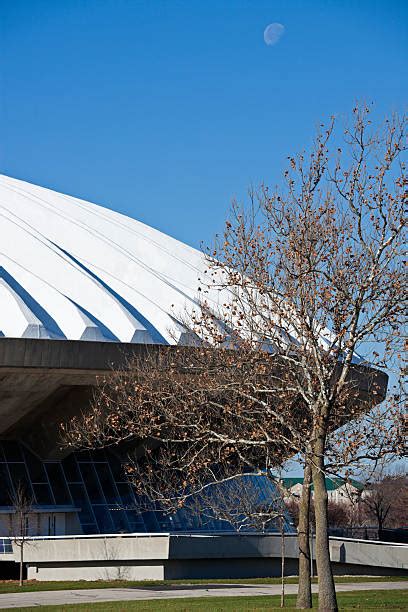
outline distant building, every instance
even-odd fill
[[[353,479],[346,481],[340,478],[330,478],[326,477],[326,484],[328,496],[328,500],[338,503],[350,503],[360,495],[364,488],[361,483]],[[288,493],[296,498],[300,498],[303,487],[303,478],[283,478],[282,482]],[[312,498],[314,494],[313,484],[311,490]]]

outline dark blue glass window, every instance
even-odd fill
[[[100,533],[112,533],[113,529],[114,529],[111,517],[107,506],[103,505],[94,505],[93,509],[99,529]]]
[[[82,524],[82,527],[84,534],[89,535],[97,534],[100,533],[100,532],[96,524]]]
[[[52,496],[50,488],[48,484],[32,484],[37,504],[42,505],[54,505],[54,500]]]
[[[146,526],[147,533],[148,532],[156,532],[160,531],[159,525],[157,519],[156,513],[154,512],[144,512],[142,516],[143,516],[143,520]]]
[[[82,484],[70,484],[69,486],[75,507],[79,508],[81,509],[80,516],[81,523],[93,523],[95,519],[90,505],[88,501],[84,487]]]
[[[72,454],[63,460],[62,464],[65,475],[68,482],[81,482],[82,480],[78,467],[75,457],[76,456]]]
[[[123,483],[117,483],[117,487],[119,492],[121,502],[123,506],[133,508],[135,507],[135,499],[133,493],[129,484]]]
[[[120,509],[114,510],[110,507],[110,514],[114,527],[114,532],[129,532],[130,528],[125,511]]]
[[[59,463],[46,463],[45,466],[55,499],[55,503],[58,505],[71,505],[72,501],[67,488],[63,474],[61,466]]]
[[[127,482],[121,463],[117,456],[109,450],[104,451],[73,453],[61,462],[42,461],[26,447],[18,442],[8,440],[0,442],[0,505],[7,506],[12,504],[13,483],[15,488],[21,483],[28,495],[33,496],[33,503],[45,506],[74,504],[79,510],[78,515],[84,533],[133,532],[230,531],[234,529],[228,522],[219,520],[205,512],[198,514],[187,506],[171,516],[157,510],[146,512],[148,505],[143,497],[135,495],[134,488]],[[276,495],[274,484],[267,477],[255,476],[244,477],[252,487],[251,493],[254,497],[254,503],[260,506],[267,505]],[[267,531],[276,531],[276,526],[271,524]],[[285,528],[290,531],[291,527],[289,517]]]
[[[107,461],[106,454],[104,449],[96,449],[95,451],[94,449],[90,455],[93,462],[105,462]]]
[[[119,503],[118,494],[117,490],[114,484],[112,477],[111,472],[107,463],[99,463],[95,464],[95,468],[98,474],[100,484],[107,502],[109,504],[115,504]]]
[[[85,450],[86,451],[81,451],[76,453],[76,457],[78,462],[83,462],[83,461],[87,462],[91,461],[91,456],[90,452]]]
[[[107,456],[109,459],[110,466],[112,471],[115,482],[126,482],[126,475],[125,475],[122,463],[119,460],[113,453],[107,451]]]
[[[43,463],[32,453],[26,448],[23,448],[27,466],[29,473],[31,481],[35,483],[48,483]]]
[[[0,506],[7,506],[11,505],[12,501],[12,491],[11,484],[6,463],[0,463]]]
[[[25,494],[32,497],[32,490],[30,480],[29,480],[25,465],[24,463],[9,463],[8,465],[10,472],[11,479],[15,490],[19,487],[23,487]]]
[[[100,488],[99,483],[94,467],[92,463],[80,463],[80,469],[87,491],[90,500],[92,504],[98,504],[105,503],[105,499]]]

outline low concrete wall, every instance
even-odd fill
[[[251,558],[280,558],[281,552],[281,540],[278,534],[265,535],[249,535],[245,534],[239,535],[232,534],[224,535],[180,535],[172,534],[169,539],[169,559],[200,559],[209,558],[214,559]],[[291,558],[298,558],[297,535],[286,535],[285,540],[286,557]]]
[[[75,538],[67,537],[33,538],[27,541],[25,551],[25,562],[67,563],[80,561],[84,563],[118,561],[140,561],[168,559],[169,555],[169,545],[170,539],[167,534],[154,536],[144,535],[131,536],[89,537],[79,536]]]
[[[127,535],[120,536],[94,536],[33,538],[25,545],[25,560],[27,564],[29,578],[40,580],[93,580],[110,579],[141,580],[145,579],[158,580],[165,578],[218,578],[278,576],[281,569],[280,555],[281,544],[279,535],[215,535],[211,536],[155,534]],[[330,551],[335,573],[392,575],[408,574],[408,545],[330,538]],[[298,564],[297,539],[295,535],[285,537],[286,561],[286,575],[297,574]],[[16,547],[13,556],[17,562],[19,551]]]
[[[156,562],[152,561],[144,562],[132,562],[126,563],[110,561],[104,562],[96,562],[87,564],[82,562],[75,563],[71,562],[58,564],[50,563],[27,564],[27,578],[31,580],[45,581],[54,580],[90,580],[163,580],[165,576],[164,562]]]
[[[337,563],[357,566],[362,565],[375,568],[391,568],[404,570],[408,571],[408,545],[383,542],[335,538],[330,538],[330,552],[331,560]]]

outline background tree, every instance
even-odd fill
[[[33,509],[33,499],[22,482],[18,482],[10,494],[12,509],[10,530],[11,538],[15,545],[19,547],[20,551],[19,570],[19,585],[23,587],[24,565],[24,550],[29,534],[29,522]]]
[[[366,486],[364,493],[361,497],[359,503],[362,509],[362,514],[365,522],[371,525],[374,524],[378,529],[378,537],[382,540],[382,531],[386,528],[399,528],[408,526],[408,476],[405,474],[384,474],[380,472],[376,474]]]
[[[283,189],[262,188],[250,194],[248,205],[234,204],[223,235],[208,254],[208,268],[200,288],[200,308],[184,313],[184,323],[202,344],[202,348],[160,350],[153,360],[138,360],[124,373],[117,373],[99,387],[92,411],[81,421],[73,421],[68,437],[72,444],[95,446],[140,439],[143,469],[134,471],[135,482],[159,473],[162,466],[172,477],[156,485],[164,500],[177,497],[181,504],[207,476],[210,482],[219,478],[216,466],[221,462],[233,474],[273,467],[298,452],[313,479],[316,522],[316,553],[319,582],[319,608],[326,610],[338,609],[329,554],[327,492],[326,488],[327,454],[334,472],[349,449],[376,448],[383,432],[366,429],[361,437],[356,434],[354,448],[330,434],[383,400],[385,379],[372,366],[386,366],[398,340],[403,316],[404,284],[403,253],[404,237],[405,169],[401,155],[405,149],[405,118],[391,117],[378,133],[371,128],[368,108],[354,109],[351,127],[337,134],[334,119],[317,134],[311,153],[289,158]],[[400,421],[399,407],[394,407],[395,420]]]

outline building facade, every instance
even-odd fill
[[[224,522],[208,519],[183,511],[171,517],[159,512],[141,512],[140,501],[123,474],[122,464],[126,454],[117,449],[78,453],[62,448],[59,431],[62,422],[86,409],[97,377],[149,345],[190,344],[191,338],[176,315],[195,307],[199,279],[208,265],[202,253],[146,225],[102,207],[9,177],[0,176],[0,480],[0,539],[17,533],[19,520],[15,496],[22,487],[30,502],[31,512],[24,518],[27,536],[47,535],[205,531],[229,531],[232,527]],[[260,499],[273,494],[273,486],[268,479],[256,478]],[[210,298],[216,304],[224,297],[215,292]]]

